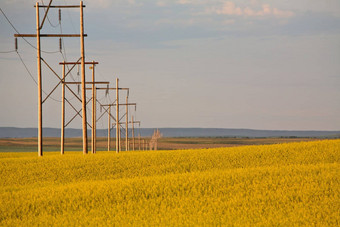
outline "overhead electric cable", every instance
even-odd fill
[[[47,14],[47,19],[50,25],[55,28],[59,26],[59,22],[57,25],[53,25],[50,20]],[[44,6],[45,6],[44,2],[45,1],[41,0],[43,5]],[[46,10],[43,6],[43,8],[46,14]]]
[[[27,66],[23,60],[20,54],[18,54],[20,53],[16,51],[17,54],[20,60],[24,66],[27,72],[36,85],[38,86],[38,84],[36,80],[35,80],[33,76],[29,70]],[[57,100],[50,96],[51,99],[55,101],[60,103],[62,101]],[[45,95],[49,95],[43,90],[42,90]]]
[[[7,21],[11,26],[17,33],[18,34],[20,35],[20,33],[15,27],[11,21],[9,19],[1,8],[0,6],[0,10],[3,15],[6,19]],[[21,37],[23,40],[33,48],[36,50],[38,49],[26,39],[23,37]],[[58,51],[45,51],[41,50],[41,52],[49,54],[54,54],[60,52]]]
[[[0,51],[0,53],[11,53],[16,52],[16,50],[13,50],[9,51]]]

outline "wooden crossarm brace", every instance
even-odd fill
[[[53,73],[54,75],[58,77],[60,81],[62,81],[64,80],[60,77],[59,76],[49,65],[42,57],[41,59],[48,67]],[[65,87],[78,99],[81,103],[82,101],[73,91],[73,90],[68,87],[70,86],[65,85]]]
[[[75,116],[64,126],[66,127],[73,121],[75,117],[79,115],[81,119],[82,117],[80,114],[80,113],[82,110],[81,108],[79,111],[66,99],[65,99],[68,103],[73,109],[76,113]],[[86,106],[92,99],[91,97],[86,103]],[[92,128],[90,124],[87,122],[87,125]]]
[[[44,103],[49,97],[63,81],[61,79],[59,82],[52,90],[43,101],[42,103]],[[69,70],[65,76],[65,80],[67,76],[68,76],[75,66],[74,64]],[[80,61],[81,58],[80,57],[78,61]]]
[[[39,28],[41,30],[46,19],[48,13],[53,0],[50,0],[48,7],[47,5],[47,10],[46,11],[43,19]]]
[[[108,108],[106,110],[105,107],[103,107],[104,111],[104,113],[102,113],[102,114],[97,120],[97,122],[102,118],[105,113],[108,113],[109,115]],[[111,115],[113,114],[110,114],[111,118],[115,120],[113,121],[116,121],[116,118]],[[102,107],[102,104],[97,100],[97,101]]]

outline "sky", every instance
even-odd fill
[[[141,1],[133,0],[84,0],[85,33],[86,61],[99,61],[96,71],[97,81],[108,81],[115,87],[115,78],[120,78],[120,86],[130,88],[129,101],[137,103],[137,111],[130,109],[136,119],[141,121],[141,127],[155,128],[168,127],[241,128],[277,130],[340,130],[340,0],[149,0]],[[37,87],[20,60],[20,56],[33,77],[37,79],[36,50],[23,40],[18,39],[18,52],[3,53],[14,50],[14,30],[1,13],[0,15],[0,127],[37,127]],[[0,7],[21,34],[36,33],[35,0],[0,0]],[[41,33],[79,33],[79,9],[63,9],[61,24],[58,23],[58,11],[52,8]],[[61,88],[59,87],[43,105],[43,127],[60,127],[61,97]],[[63,38],[63,56],[69,61],[76,61],[80,56],[79,38]],[[43,65],[43,89],[47,94],[60,81]],[[64,60],[61,53],[42,53],[42,57],[61,75],[62,69],[58,63]],[[59,51],[59,40],[55,38],[42,38],[42,50],[49,52]],[[103,105],[115,99],[114,92],[107,96],[98,90],[98,97]],[[79,5],[79,1],[53,0],[54,5],[74,4]],[[77,118],[68,127],[81,129],[81,119]],[[74,110],[67,104],[66,120],[73,118]],[[80,108],[80,103],[67,92],[68,97],[76,108]],[[98,121],[99,128],[107,127],[107,116]],[[80,81],[75,68],[71,73],[75,81]],[[86,78],[91,81],[91,70],[87,67]],[[35,47],[35,38],[26,38]],[[125,102],[125,95],[122,91],[120,102]],[[39,0],[40,4],[48,4],[48,0]],[[77,94],[77,85],[72,87]],[[98,106],[97,115],[102,113]],[[42,8],[39,13],[45,14]]]

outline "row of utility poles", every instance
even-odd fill
[[[37,81],[38,89],[38,155],[43,157],[43,105],[48,98],[52,95],[61,84],[62,89],[61,110],[61,154],[64,154],[65,146],[65,128],[78,116],[82,118],[82,144],[84,154],[88,154],[88,142],[87,127],[93,128],[91,137],[92,142],[91,147],[92,153],[96,153],[96,122],[101,119],[106,112],[108,115],[108,150],[111,150],[111,131],[112,127],[116,127],[116,152],[121,152],[121,130],[125,129],[125,149],[129,151],[129,124],[132,125],[132,150],[136,149],[134,126],[141,123],[134,120],[133,115],[129,122],[129,106],[134,106],[136,110],[136,103],[128,103],[129,92],[129,88],[119,88],[119,78],[116,79],[116,87],[110,87],[108,81],[95,81],[95,66],[100,63],[93,61],[85,62],[85,50],[84,37],[88,37],[84,32],[84,26],[83,1],[78,5],[52,5],[52,0],[46,5],[40,5],[37,1],[35,5],[36,11],[36,34],[15,34],[16,40],[18,36],[23,38],[30,37],[35,37],[37,42],[37,71],[38,77]],[[42,56],[41,37],[55,37],[59,38],[60,48],[60,52],[62,49],[62,38],[72,37],[76,37],[80,38],[80,58],[74,62],[63,61],[58,64],[62,66],[62,76],[60,76]],[[80,8],[80,34],[41,34],[42,30],[50,9],[59,9],[59,23],[61,23],[61,9],[66,8]],[[59,81],[46,97],[43,100],[43,78],[42,67],[43,63]],[[116,96],[115,102],[102,104],[97,97],[97,91],[106,91],[105,95],[109,94],[110,90],[115,90]],[[68,77],[76,66],[81,67],[81,82],[67,82]],[[66,102],[75,112],[75,114],[67,123],[65,118]],[[81,102],[81,108],[79,111],[70,101],[71,99],[66,98],[66,90],[70,92],[77,102]],[[92,82],[86,81],[85,70],[85,65],[89,65],[92,72]],[[92,118],[90,125],[87,120],[87,106],[92,99]],[[126,91],[126,103],[119,103],[119,91]],[[71,85],[76,85],[81,86],[81,98],[74,92]],[[97,104],[106,111],[98,118],[97,117]],[[139,134],[139,149],[147,149],[145,140],[142,142]],[[86,90],[92,90],[92,97],[87,101]],[[45,13],[42,20],[40,20],[40,8],[44,8]],[[120,106],[125,106],[125,114],[120,116]],[[116,115],[112,116],[111,109],[114,106],[116,110]],[[98,87],[103,84],[107,87]],[[85,87],[88,85],[93,85],[90,87]],[[125,116],[125,122],[122,121]],[[114,122],[111,124],[111,119]]]

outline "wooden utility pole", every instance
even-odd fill
[[[132,114],[131,118],[132,126],[132,143],[133,151],[135,151],[135,142],[134,127],[134,118]]]
[[[62,102],[61,119],[61,150],[61,154],[64,154],[65,136],[65,82],[65,64],[63,65],[62,76],[63,80],[62,87]]]
[[[83,154],[87,154],[88,152],[87,132],[87,124],[86,105],[86,89],[85,84],[86,80],[85,75],[85,59],[84,40],[84,28],[83,21],[84,23],[83,16],[83,1],[80,1],[80,26],[81,46],[81,64],[82,78],[81,83],[82,81],[81,87],[82,85],[82,117],[83,137]]]
[[[117,117],[119,117],[119,106],[128,106],[132,105],[136,106],[138,104],[134,103],[117,103],[117,99],[115,104],[109,104],[101,105],[102,107],[106,107],[106,106],[110,107],[115,106],[116,108],[116,150],[118,154],[120,150],[121,152],[121,128],[120,130],[121,125],[131,123],[129,122],[121,123],[119,118],[117,121]],[[109,111],[109,120],[108,124],[110,125],[110,118],[112,117]],[[118,148],[117,150],[117,146],[118,144]],[[118,112],[117,110],[118,107]]]
[[[117,121],[117,117],[119,118],[119,106],[124,105],[119,103],[119,90],[125,90],[128,92],[129,92],[129,88],[119,88],[119,80],[120,79],[116,78],[116,87],[114,88],[108,88],[110,87],[104,88],[97,88],[97,90],[105,90],[107,91],[112,90],[116,90],[116,98],[114,104],[104,104],[106,105],[101,104],[100,103],[101,107],[108,107],[109,110],[108,115],[109,113],[108,124],[108,130],[112,129],[111,128],[111,118],[115,120],[116,132],[116,151],[118,154],[121,150],[120,128],[121,123],[120,123],[119,119]],[[116,107],[116,120],[111,114],[111,108],[112,106]],[[102,114],[99,118],[98,120],[104,115]],[[109,141],[112,138],[108,138]]]
[[[130,106],[126,105],[126,117],[125,115],[126,121],[126,133],[125,138],[126,142],[125,149],[127,151],[129,150],[129,146],[128,142],[129,144],[128,131],[128,127],[129,129],[128,124],[128,119],[129,121],[128,116],[129,116],[128,114],[129,110],[128,112],[129,107]],[[126,104],[128,104],[128,94],[126,97]]]
[[[107,148],[108,146],[108,151],[110,151],[110,147],[111,135],[111,106],[109,106],[108,112],[109,110],[108,119],[108,141],[107,141],[108,143]]]
[[[53,0],[51,0],[47,6],[39,5],[37,1],[35,5],[36,9],[36,34],[14,34],[14,37],[36,37],[37,41],[37,72],[38,76],[37,80],[38,94],[38,156],[43,156],[43,113],[42,106],[44,102],[51,94],[55,89],[49,94],[45,100],[42,99],[42,85],[43,87],[42,78],[42,69],[41,65],[42,61],[46,64],[53,73],[61,80],[61,79],[52,69],[42,57],[41,42],[41,37],[82,37],[82,45],[84,48],[83,42],[83,38],[87,36],[87,35],[83,33],[83,23],[81,27],[82,34],[41,34],[40,32],[42,29],[50,8],[78,8],[80,7],[81,11],[81,22],[83,21],[82,14],[83,7],[82,2],[80,6],[79,5],[55,6],[51,5]],[[40,16],[39,9],[41,8],[47,8],[45,11],[45,15],[40,23]]]
[[[72,70],[76,65],[80,65],[82,63],[78,61],[76,62],[67,62],[62,62],[58,63],[63,66],[63,74],[62,78],[60,82],[62,85],[62,110],[61,114],[62,118],[61,133],[61,152],[63,155],[64,151],[65,131],[65,127],[71,123],[75,117],[79,115],[81,117],[83,116],[81,115],[80,114],[81,110],[77,111],[71,103],[66,99],[65,94],[65,88],[68,88],[71,93],[76,97],[78,101],[82,102],[82,101],[68,86],[69,84],[73,84],[77,85],[82,83],[80,82],[66,82],[66,77]],[[66,124],[65,123],[65,100],[67,101],[76,112],[76,113],[72,119]],[[93,87],[96,84],[109,84],[109,82],[99,81],[101,82],[96,82],[94,79],[94,65],[99,64],[98,62],[93,61],[91,62],[84,62],[85,65],[92,65],[93,71],[93,75],[92,82],[85,82],[85,84],[92,84]],[[65,66],[68,65],[72,65],[71,69],[69,70],[67,74],[65,74]],[[96,125],[96,121],[93,128],[93,121],[92,123],[92,132],[94,132],[94,136],[95,138]],[[96,112],[95,110],[92,114],[96,117]],[[56,89],[59,84],[52,90],[52,92]],[[97,108],[94,105],[94,109],[92,106],[93,111]],[[92,95],[96,95],[95,91]],[[91,98],[95,100],[94,96]],[[94,141],[94,147],[95,145],[95,139]],[[49,97],[50,93],[47,97]],[[86,103],[87,104],[90,100]]]
[[[135,142],[134,127],[134,118],[132,114],[131,118],[132,126],[132,141],[133,151],[135,151]]]
[[[132,114],[131,119],[131,120],[132,121],[128,122],[132,124],[132,148],[134,152],[135,149],[135,135],[134,124],[139,124],[140,127],[140,121],[134,121],[134,117]]]
[[[43,156],[43,140],[42,133],[43,135],[42,128],[42,80],[41,61],[41,53],[40,34],[40,25],[39,8],[39,4],[40,3],[36,2],[36,24],[37,50],[37,60],[38,80],[38,154],[39,156]]]
[[[94,121],[94,125],[93,128],[95,129],[92,129],[94,133],[93,139],[94,137],[93,148],[92,153],[96,153],[96,143],[97,145],[96,138],[97,138],[96,135],[96,121],[97,123],[96,118],[96,101],[94,103],[94,108],[93,106],[94,110],[93,112],[94,118],[93,116]],[[96,88],[94,92],[94,98],[93,96],[94,100],[98,100],[97,99],[97,93]]]
[[[95,154],[96,152],[96,116],[96,91],[94,81],[95,83],[95,63],[93,60],[93,65],[89,68],[92,69],[92,83],[93,81],[92,88],[92,142],[92,154]]]
[[[116,152],[119,153],[120,149],[120,132],[119,115],[119,80],[120,79],[116,78]]]

